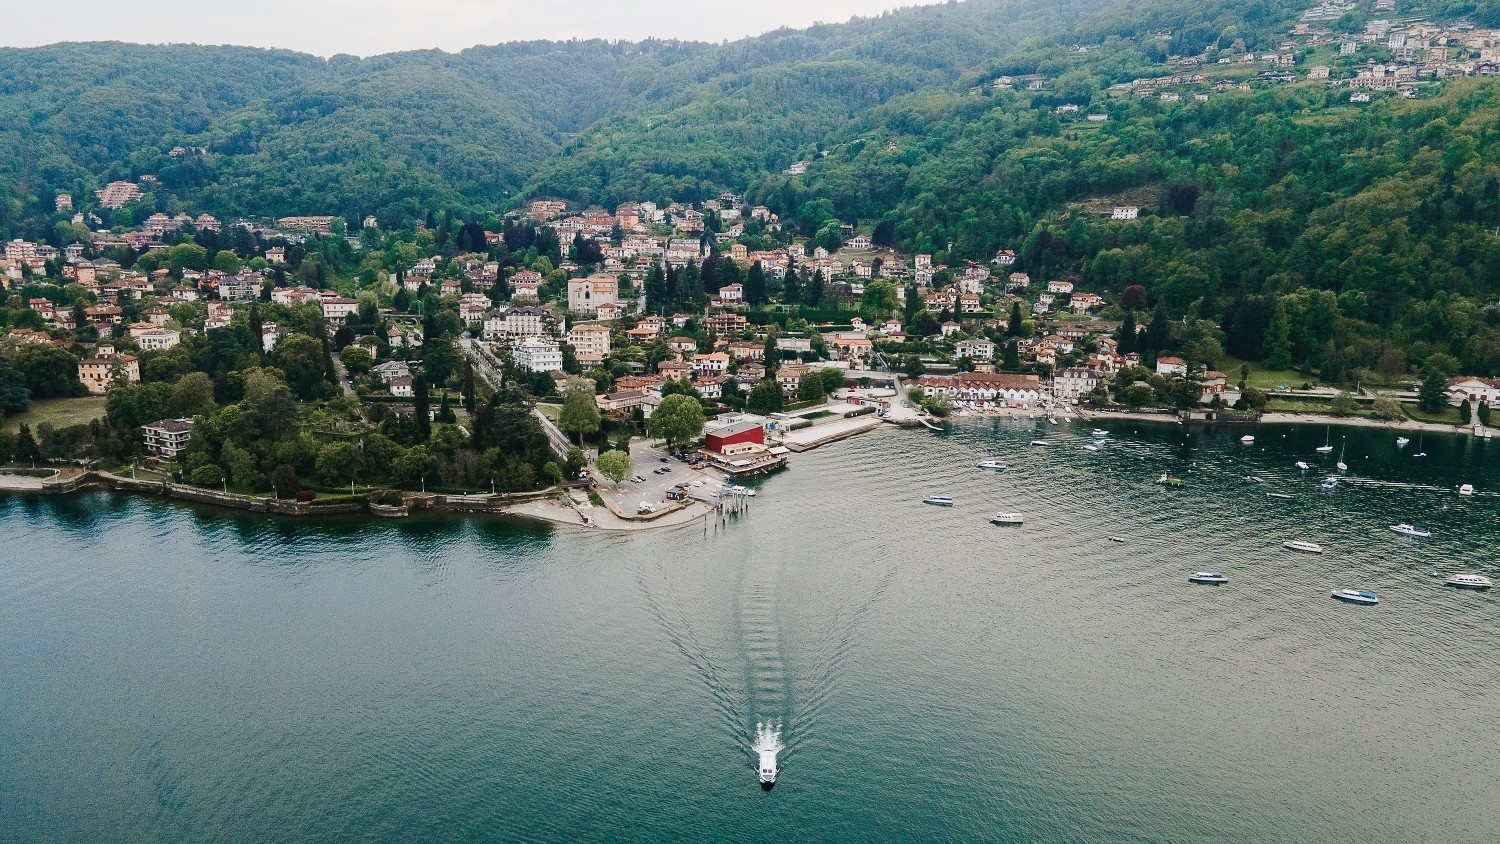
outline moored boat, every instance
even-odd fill
[[[1096,429],[1098,428],[1092,430],[1092,435],[1096,438],[1102,438],[1107,436],[1108,432],[1103,429]]]
[[[1174,487],[1180,487],[1184,482],[1172,473],[1163,473],[1156,481],[1157,484]]]
[[[1018,525],[1023,524],[1024,519],[1022,514],[1018,512],[997,512],[990,520],[991,523],[999,525]]]
[[[1379,604],[1379,599],[1376,594],[1365,590],[1344,589],[1330,593],[1333,599],[1351,603],[1370,605]]]
[[[1487,590],[1494,585],[1488,577],[1474,573],[1457,573],[1446,579],[1445,585],[1454,587],[1481,590]]]
[[[1267,492],[1268,497],[1280,499],[1285,499],[1289,500],[1293,498],[1292,495],[1282,492]]]
[[[1214,584],[1227,583],[1228,579],[1223,573],[1216,571],[1198,571],[1191,574],[1188,578],[1190,582]]]
[[[1283,543],[1284,547],[1289,549],[1307,553],[1320,554],[1324,552],[1323,548],[1317,544],[1309,541],[1301,540],[1288,540]]]
[[[1039,446],[1043,447],[1051,445],[1046,439],[1042,439],[1031,440],[1030,445],[1033,446]]]
[[[1398,447],[1403,447],[1410,442],[1409,438],[1403,437],[1399,437],[1395,440]]]
[[[1321,488],[1325,490],[1334,490],[1338,485],[1338,479],[1334,477],[1327,477],[1321,484]]]
[[[1005,463],[1001,461],[991,459],[979,462],[976,467],[983,469],[999,471],[1004,471],[1008,468]]]
[[[1432,536],[1432,532],[1420,524],[1406,523],[1391,525],[1390,530],[1406,536],[1422,538],[1428,538]]]
[[[923,499],[923,503],[938,506],[953,506],[954,501],[951,496],[941,495],[936,496],[928,496]]]
[[[1310,469],[1310,465],[1304,461],[1297,461],[1295,465],[1297,469],[1305,471]]]
[[[1475,489],[1472,484],[1466,484],[1461,485],[1458,489],[1458,495],[1471,496],[1475,494]]]

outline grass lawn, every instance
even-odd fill
[[[1315,375],[1311,377],[1304,377],[1295,370],[1269,370],[1262,367],[1259,363],[1226,357],[1220,366],[1228,377],[1228,382],[1232,385],[1239,383],[1241,365],[1248,364],[1249,372],[1246,382],[1248,387],[1265,390],[1274,391],[1277,386],[1285,385],[1297,390],[1304,383],[1314,383],[1318,380]]]
[[[58,428],[87,423],[105,417],[106,407],[106,398],[102,396],[88,396],[73,398],[39,399],[32,401],[28,410],[23,413],[6,416],[0,428],[12,432],[16,431],[22,423],[29,425],[34,432],[41,423],[49,423]]]
[[[1419,421],[1442,424],[1456,425],[1460,424],[1459,408],[1452,406],[1446,406],[1440,411],[1436,413],[1430,413],[1423,411],[1414,403],[1403,403],[1402,407],[1408,416]]]
[[[553,422],[556,423],[559,417],[561,406],[557,405],[547,404],[538,402],[536,407],[541,413]]]

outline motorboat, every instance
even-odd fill
[[[1338,479],[1335,477],[1327,477],[1321,484],[1321,488],[1324,490],[1334,490],[1338,485]]]
[[[1252,475],[1248,475],[1244,478],[1249,482],[1254,483],[1259,483],[1263,484],[1267,482],[1264,479],[1257,476]]]
[[[1255,441],[1255,437],[1252,435],[1245,435],[1240,438],[1240,442],[1243,444],[1253,444]]]
[[[937,496],[928,496],[923,499],[923,503],[932,505],[949,507],[953,506],[954,502],[952,497],[943,495]]]
[[[1458,495],[1471,496],[1475,494],[1475,489],[1472,484],[1466,484],[1461,485],[1458,489]]]
[[[1191,574],[1188,578],[1190,582],[1199,583],[1216,584],[1227,583],[1228,579],[1223,573],[1216,571],[1198,571]]]
[[[1267,495],[1272,498],[1289,500],[1293,498],[1293,496],[1287,493],[1281,492],[1268,492]]]
[[[1112,536],[1109,541],[1116,543],[1122,543],[1125,541],[1124,537],[1118,536]]]
[[[1297,469],[1305,471],[1310,469],[1310,465],[1304,461],[1297,461],[1295,465]]]
[[[1409,438],[1403,437],[1399,437],[1395,440],[1398,447],[1403,447],[1410,442]]]
[[[1184,482],[1172,473],[1164,473],[1155,481],[1158,484],[1174,487],[1180,487]]]
[[[1316,452],[1323,454],[1330,453],[1334,450],[1331,444],[1331,427],[1325,426],[1325,445],[1316,448]]]
[[[1374,605],[1379,603],[1379,599],[1376,594],[1365,590],[1344,589],[1330,593],[1333,599],[1351,603]]]
[[[1084,450],[1095,452],[1099,451],[1099,446],[1096,444],[1087,444],[1084,446]]]
[[[1488,577],[1473,573],[1457,573],[1446,579],[1445,585],[1454,587],[1481,590],[1487,590],[1494,585]]]
[[[1409,523],[1400,523],[1402,524],[1391,525],[1390,530],[1409,537],[1426,538],[1431,538],[1432,532],[1421,525]]]
[[[1057,425],[1059,424],[1056,418],[1049,416],[1047,419],[1048,423],[1053,425]]]
[[[1047,440],[1040,439],[1030,441],[1030,446],[1039,446],[1043,447],[1051,445]]]
[[[1023,524],[1024,519],[1022,514],[1018,512],[997,512],[990,520],[991,524],[1004,525],[1019,525]]]
[[[764,789],[770,789],[776,781],[778,772],[777,755],[784,747],[780,740],[780,728],[775,724],[758,722],[755,742],[751,749],[758,755],[757,767],[759,780]]]
[[[1092,429],[1092,436],[1096,438],[1102,438],[1108,436],[1108,431],[1101,429]]]
[[[991,459],[982,461],[977,464],[978,468],[997,471],[1006,471],[1007,465],[1001,461]]]
[[[1293,550],[1307,553],[1318,554],[1323,553],[1324,549],[1316,543],[1303,540],[1288,540],[1283,543],[1284,547]]]

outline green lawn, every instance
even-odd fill
[[[7,415],[0,427],[7,431],[16,431],[23,422],[34,430],[42,423],[49,423],[58,428],[87,423],[105,417],[106,399],[100,395],[87,397],[33,400],[28,410],[19,414]]]
[[[1430,413],[1420,410],[1415,403],[1403,403],[1402,407],[1410,417],[1419,421],[1442,424],[1456,425],[1460,424],[1459,408],[1452,406],[1445,406],[1443,410],[1436,413]]]
[[[542,403],[539,402],[536,407],[541,413],[553,422],[556,423],[559,417],[561,406],[557,405]]]
[[[1316,376],[1304,377],[1295,370],[1269,370],[1264,368],[1257,362],[1249,362],[1227,357],[1221,364],[1221,370],[1227,374],[1229,384],[1234,385],[1239,382],[1241,365],[1249,364],[1249,374],[1246,381],[1248,387],[1265,390],[1274,390],[1277,386],[1286,385],[1294,389],[1299,388],[1303,383],[1316,382]]]

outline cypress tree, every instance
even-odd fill
[[[472,360],[465,356],[462,374],[461,391],[462,403],[466,411],[472,415],[476,406],[476,386]]]
[[[425,374],[416,376],[413,380],[415,411],[415,419],[419,437],[419,442],[425,442],[429,440],[431,435],[431,418],[428,386]]]
[[[1134,311],[1126,311],[1116,338],[1118,351],[1122,355],[1134,351],[1136,338],[1136,325]]]
[[[1020,301],[1013,302],[1010,316],[1006,330],[1006,336],[1013,338],[1020,336],[1023,321],[1023,316]]]
[[[257,303],[252,302],[249,314],[249,324],[251,337],[255,347],[255,351],[258,357],[264,359],[263,325]]]

